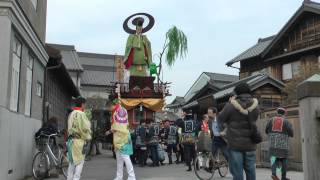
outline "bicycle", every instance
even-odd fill
[[[48,135],[41,133],[36,139],[37,148],[39,151],[34,157],[33,159],[32,166],[33,177],[38,180],[45,178],[49,176],[49,171],[54,167],[61,172],[66,179],[67,176],[68,162],[63,146],[60,144],[56,144],[55,142],[55,138],[58,137],[58,134],[54,134]]]
[[[226,177],[226,176],[228,172],[228,163],[226,159],[222,153],[219,149],[214,157],[211,152],[200,152],[198,153],[194,163],[194,168],[196,176],[201,180],[211,180],[214,176],[215,171],[217,170],[221,178]]]

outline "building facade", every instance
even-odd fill
[[[240,63],[240,79],[244,79],[253,75],[261,73],[265,74],[277,80],[282,82],[285,86],[281,95],[282,102],[278,105],[285,106],[288,110],[288,118],[293,125],[295,132],[295,136],[290,143],[290,154],[289,163],[291,168],[302,169],[301,146],[300,124],[301,124],[298,106],[297,86],[312,75],[320,72],[320,3],[315,2],[308,0],[304,0],[301,6],[293,15],[277,34],[266,38],[259,39],[257,43],[234,58],[227,63],[228,67],[236,63]],[[270,114],[274,115],[275,109],[264,109],[261,113],[260,119],[258,125],[263,133],[266,123],[270,118]],[[259,156],[258,159],[262,164],[269,164],[267,159],[268,149],[266,138],[263,143],[259,146],[258,151]]]
[[[72,107],[73,102],[73,98],[80,96],[80,92],[75,83],[69,74],[62,60],[61,52],[48,45],[46,47],[49,56],[49,60],[46,67],[44,89],[45,87],[44,96],[44,120],[45,122],[52,117],[56,117],[58,120],[58,129],[62,130],[67,128],[67,118],[70,111]]]
[[[46,0],[37,1],[35,0],[9,0],[7,1],[0,1],[0,69],[1,73],[0,80],[2,84],[0,88],[0,141],[2,148],[0,148],[0,179],[9,180],[17,180],[31,174],[31,168],[32,158],[35,152],[35,148],[34,133],[41,127],[43,116],[43,95],[44,73],[48,58],[47,54],[44,47],[45,40],[46,18]]]
[[[278,34],[265,38],[259,39],[257,43],[234,58],[226,64],[231,67],[235,63],[240,63],[240,78],[244,78],[259,73],[267,74],[286,84],[289,88],[292,86],[291,90],[287,90],[287,94],[290,99],[292,93],[294,98],[287,102],[288,105],[297,104],[296,92],[296,87],[299,83],[316,73],[320,72],[320,52],[319,54],[320,46],[320,3],[313,2],[309,0],[305,0],[300,7],[283,27]]]

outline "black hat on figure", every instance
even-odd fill
[[[144,20],[142,17],[139,17],[135,18],[132,22],[132,24],[136,26],[141,27],[143,26]]]

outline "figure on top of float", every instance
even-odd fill
[[[152,57],[151,44],[146,35],[142,34],[148,31],[153,27],[154,23],[154,19],[151,15],[144,13],[137,13],[127,18],[124,23],[123,27],[126,32],[130,34],[127,40],[127,44],[126,44],[124,64],[126,69],[130,72],[130,76],[136,76],[145,77],[150,75],[150,67],[152,63]],[[130,19],[135,16],[139,16],[132,20],[132,24],[137,28],[134,30],[129,28],[128,23]],[[149,20],[147,27],[143,27],[144,19],[141,15],[146,16]]]

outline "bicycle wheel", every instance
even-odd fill
[[[223,154],[223,152],[222,154],[220,150],[219,152],[220,153],[219,155],[220,159],[219,157],[218,168],[218,170],[220,177],[226,177],[226,176],[228,173],[228,162]]]
[[[67,156],[63,153],[61,156],[60,163],[60,167],[58,168],[60,168],[62,173],[65,178],[67,178],[67,176],[68,168],[69,164]]]
[[[32,163],[33,177],[38,180],[45,178],[48,176],[49,168],[49,160],[47,156],[44,152],[38,152],[35,156]]]
[[[196,158],[194,164],[194,168],[196,176],[201,180],[210,180],[213,178],[215,170],[213,167],[213,163],[212,156],[211,157],[210,153],[199,153]]]

